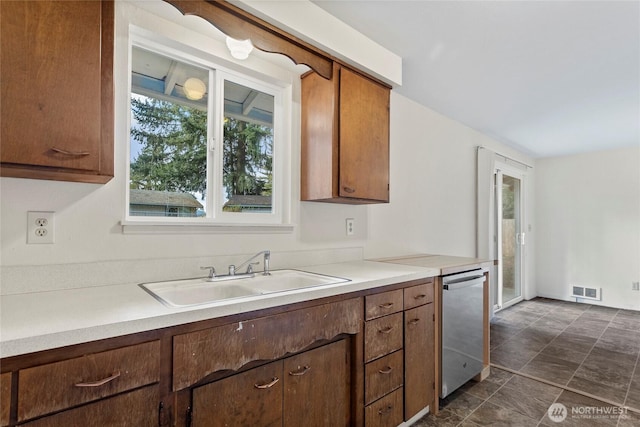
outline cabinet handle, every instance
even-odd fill
[[[416,300],[424,298],[428,295],[424,294],[420,294],[415,296],[414,297],[415,301]]]
[[[276,384],[279,380],[279,378],[277,377],[273,377],[273,378],[270,382],[263,384],[257,384],[259,383],[254,384],[254,387],[257,389],[266,389],[270,388]]]
[[[356,190],[350,187],[344,186],[343,185],[343,190],[348,193],[354,193]]]
[[[297,371],[291,371],[290,370],[289,375],[294,376],[301,376],[305,374],[311,369],[308,365],[301,368],[299,367]]]
[[[53,147],[52,146],[51,150],[57,153],[68,156],[78,157],[87,156],[91,154],[90,152],[82,151],[78,152],[70,151]]]
[[[93,382],[83,382],[77,383],[76,382],[75,387],[99,387],[108,383],[114,380],[120,376],[121,375],[120,371],[118,371],[106,378]]]
[[[379,333],[388,334],[395,329],[393,326],[389,326],[388,328],[382,329],[378,331]]]
[[[393,370],[393,368],[389,366],[388,366],[384,369],[380,369],[378,372],[381,374],[390,374]]]
[[[380,415],[385,415],[389,413],[393,409],[393,405],[388,405],[388,406],[379,410],[378,413]]]
[[[418,318],[416,318],[411,320],[407,323],[410,325],[414,325],[418,323],[419,323],[420,319]]]
[[[393,307],[394,303],[393,302],[389,302],[389,303],[380,304],[379,307],[380,308],[384,309],[388,309],[392,307]]]

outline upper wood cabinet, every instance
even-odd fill
[[[302,77],[302,139],[301,162],[301,200],[354,204],[373,203],[385,203],[389,201],[389,105],[390,89],[341,65],[334,63],[333,77],[330,81],[314,73],[308,73]]]
[[[0,29],[2,70],[0,119],[1,123],[0,176],[100,183],[105,183],[113,177],[114,167],[113,124],[113,85],[114,7],[112,0],[96,1],[0,1]]]

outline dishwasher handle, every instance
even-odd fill
[[[466,279],[462,281],[456,281],[443,285],[443,290],[457,290],[477,285],[484,283],[486,279],[484,275],[473,278]]]

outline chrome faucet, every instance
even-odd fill
[[[246,274],[254,274],[253,266],[259,264],[259,262],[252,262],[253,260],[263,254],[263,275],[270,275],[270,250],[266,250],[259,252],[238,266],[233,265],[229,265],[229,275],[232,276],[236,275],[236,271],[240,269],[246,265],[247,267]]]

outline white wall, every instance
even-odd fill
[[[392,92],[391,103],[391,161],[390,204],[371,206],[369,214],[369,240],[365,249],[365,255],[372,258],[414,253],[444,254],[473,257],[476,251],[476,147],[480,145],[512,158],[532,165],[534,160],[470,128],[402,96]],[[535,296],[535,286],[533,262],[535,240],[530,232],[527,247],[527,261],[525,267],[526,299]],[[527,223],[534,231],[533,194],[535,169],[529,169],[526,193],[527,205]]]
[[[539,296],[570,300],[571,290],[570,285],[576,285],[602,288],[602,302],[593,303],[622,308],[640,310],[640,292],[631,290],[632,281],[640,281],[640,147],[537,160],[536,165],[536,219],[538,225],[536,263]]]

